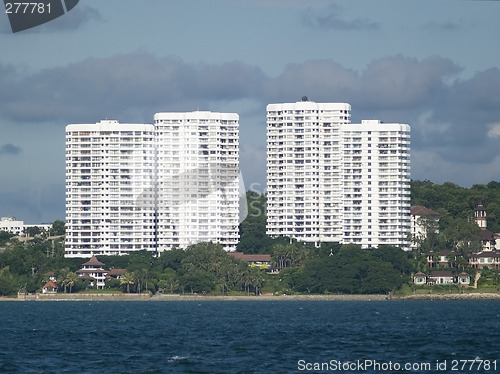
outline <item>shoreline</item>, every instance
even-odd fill
[[[172,294],[159,294],[155,295],[145,294],[45,294],[29,295],[30,297],[21,297],[16,298],[0,297],[0,302],[3,301],[151,301],[155,302],[184,301],[396,301],[419,300],[500,300],[500,293],[465,293],[461,294],[416,294],[400,296],[394,295],[365,294],[353,295],[348,294],[342,295],[266,295],[254,296],[250,295],[234,296],[210,295]]]

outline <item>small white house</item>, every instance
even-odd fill
[[[413,281],[415,285],[425,285],[427,281],[427,275],[421,272],[417,272],[413,277]]]
[[[464,272],[461,272],[457,277],[457,283],[460,285],[468,287],[470,284],[471,279],[469,274]]]
[[[428,281],[428,283],[439,285],[447,285],[454,284],[454,277],[452,271],[434,271],[429,274]]]

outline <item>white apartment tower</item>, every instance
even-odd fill
[[[409,248],[408,236],[410,228],[409,180],[409,151],[410,129],[408,125],[398,124],[386,124],[379,121],[364,121],[360,124],[350,124],[351,106],[345,103],[313,103],[304,98],[302,102],[267,105],[267,234],[271,236],[287,236],[318,245],[322,242],[354,243],[366,247],[376,247],[383,244],[399,246],[405,249]]]
[[[342,162],[343,186],[343,243],[352,243],[359,244],[363,247],[377,247],[381,245],[389,245],[398,246],[406,250],[410,249],[409,235],[411,218],[410,195],[410,128],[407,124],[391,123],[383,123],[377,120],[363,120],[361,124],[351,124],[342,126],[342,136],[343,158]]]
[[[318,243],[323,242],[340,242],[343,236],[342,227],[343,214],[341,161],[343,149],[341,143],[341,126],[350,122],[351,108],[348,103],[314,103],[303,97],[303,101],[295,103],[271,104],[267,106],[267,234],[273,237],[280,236],[289,236],[302,241]]]
[[[157,113],[154,117],[156,133],[157,162],[158,251],[161,251],[176,247],[182,248],[200,241],[213,241],[222,244],[226,251],[235,251],[239,238],[239,116],[235,113],[220,113],[201,111],[184,113]]]
[[[239,118],[237,114],[196,111],[189,113],[157,113],[154,117],[154,124],[121,124],[116,121],[101,121],[95,124],[70,124],[66,128],[66,257],[89,257],[93,255],[121,255],[140,250],[161,252],[176,247],[184,248],[199,241],[214,241],[222,244],[225,250],[235,250],[239,237]]]
[[[146,124],[121,124],[116,121],[105,120],[94,124],[74,124],[66,126],[66,257],[89,257],[94,254],[115,255],[127,254],[139,250],[154,250],[156,239],[154,196],[151,187],[154,182],[155,165],[154,144],[154,126]]]

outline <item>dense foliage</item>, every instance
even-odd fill
[[[342,245],[335,243],[324,243],[319,247],[286,238],[271,238],[266,235],[266,195],[247,191],[248,216],[240,226],[240,242],[237,250],[249,254],[271,254],[273,268],[278,270],[272,274],[227,255],[220,245],[212,243],[199,243],[186,249],[172,249],[156,257],[154,253],[142,251],[125,256],[99,256],[99,260],[105,264],[105,269],[127,269],[122,279],[111,279],[106,281],[106,287],[112,290],[128,292],[201,293],[226,294],[230,293],[257,294],[263,291],[278,293],[385,293],[396,290],[410,281],[410,275],[417,271],[427,271],[425,257],[420,253],[405,252],[398,248],[386,246],[375,249],[363,249],[355,245]],[[473,218],[474,208],[481,202],[487,210],[488,228],[494,232],[500,232],[500,182],[491,182],[486,185],[475,185],[468,189],[449,183],[438,185],[429,181],[411,181],[411,204],[425,206],[440,213],[439,233],[431,234],[420,243],[422,254],[432,249],[437,253],[443,249],[454,249],[457,254],[467,255],[480,249],[479,238],[480,231]],[[79,279],[76,272],[87,259],[65,259],[63,247],[65,230],[63,221],[56,221],[48,233],[32,228],[29,234],[30,238],[16,238],[5,232],[0,232],[0,295],[13,295],[21,289],[31,292],[39,291],[51,274],[57,278],[59,292],[76,292],[89,288],[89,282]],[[500,283],[497,271],[480,281],[488,285]]]
[[[399,289],[401,285],[409,280],[411,272],[414,271],[413,262],[413,256],[409,253],[403,251],[399,248],[386,246],[376,249],[363,249],[355,245],[330,246],[330,251],[320,248],[309,254],[303,266],[286,269],[280,274],[289,288],[289,292],[295,292],[321,294],[331,293],[352,294],[369,294],[380,293],[384,294]]]
[[[440,213],[440,232],[445,229],[455,221],[462,222],[474,222],[474,209],[479,204],[483,204],[487,212],[488,229],[494,232],[500,232],[500,182],[491,181],[486,185],[478,184],[474,185],[470,188],[464,188],[450,182],[439,185],[427,180],[424,181],[414,180],[411,183],[411,205],[422,205],[427,207]]]

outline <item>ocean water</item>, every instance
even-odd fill
[[[0,302],[0,373],[269,373],[332,372],[355,373],[500,373],[500,301],[474,301],[470,300],[436,301],[208,301],[126,302]]]

